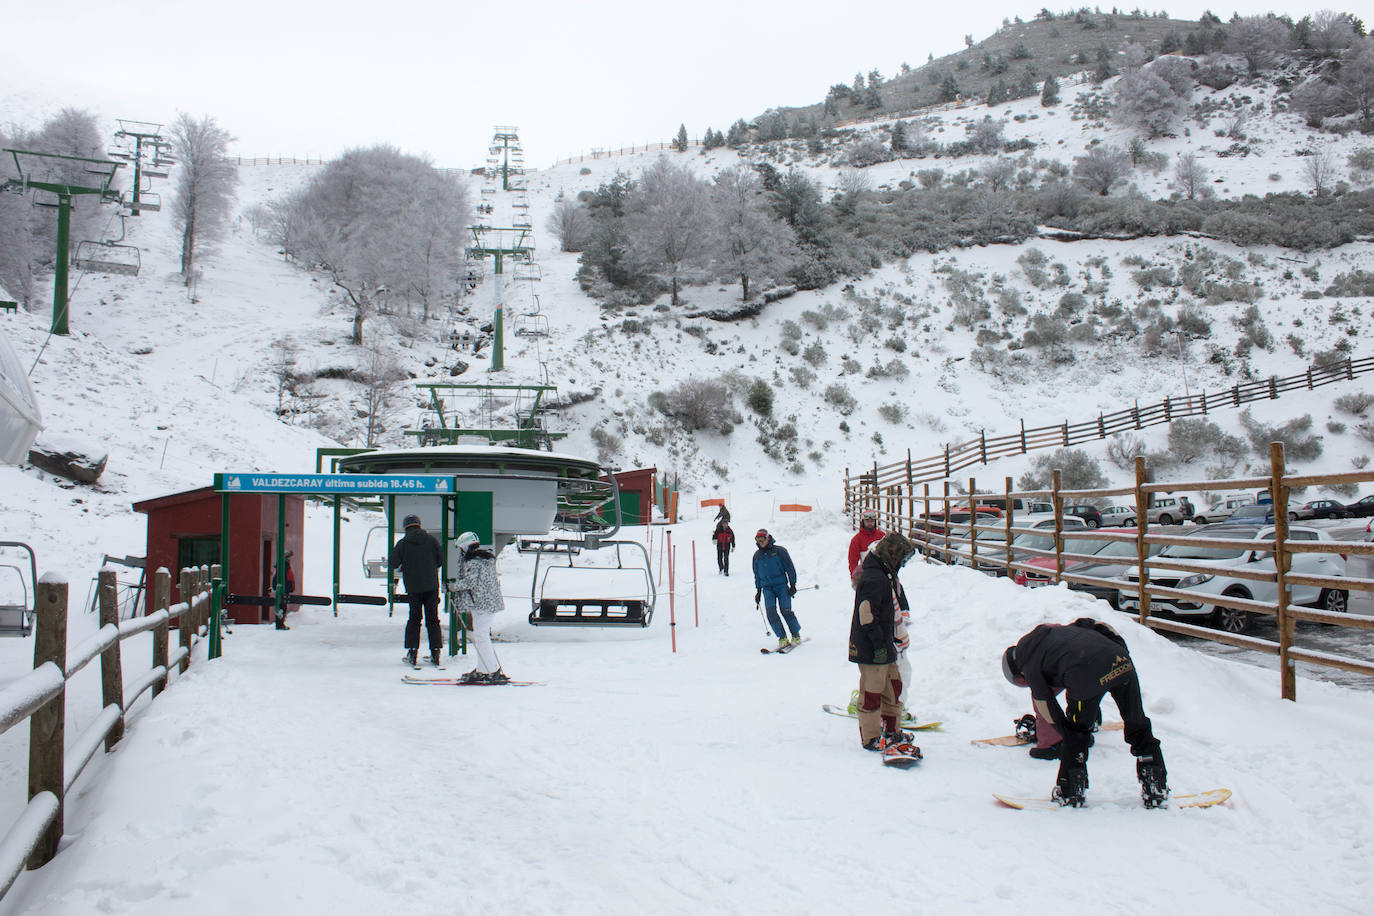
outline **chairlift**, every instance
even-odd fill
[[[647,549],[641,542],[633,540],[603,539],[592,532],[576,538],[520,538],[517,543],[518,551],[535,553],[529,622],[533,626],[648,627],[657,600]],[[577,558],[585,551],[598,551],[614,548],[614,566],[586,564],[578,565]],[[584,597],[590,590],[569,589],[566,584],[573,582],[598,584],[598,597]],[[632,555],[627,563],[626,551]]]
[[[122,578],[117,574],[116,581],[116,619],[128,619],[138,616],[146,585],[146,559],[142,557],[127,556],[119,557],[106,554],[102,558],[101,567],[123,567],[130,570],[137,570]],[[86,606],[88,613],[97,613],[99,609],[99,575],[93,577],[89,585]]]
[[[166,169],[154,164],[146,164],[141,167],[141,174],[151,178],[164,179],[169,176],[169,171]]]
[[[160,195],[154,192],[144,191],[140,193],[139,198],[136,204],[131,199],[128,204],[131,208],[139,210],[160,211],[161,207]]]
[[[362,553],[362,562],[364,577],[372,579],[387,579],[389,568],[389,558],[388,527],[383,525],[370,527],[365,540]],[[377,534],[381,536],[376,539],[380,545],[380,553],[378,553],[378,546],[374,544],[374,538]]]
[[[513,268],[512,276],[515,281],[529,281],[533,282],[542,280],[542,272],[538,264],[532,263],[521,263],[517,262]]]
[[[0,541],[0,636],[13,636],[26,637],[32,632],[36,611],[36,559],[32,548],[25,543],[14,541]],[[28,558],[26,577],[21,551],[27,552]]]

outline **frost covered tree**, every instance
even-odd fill
[[[429,162],[385,146],[351,150],[329,164],[304,188],[273,207],[277,214],[276,240],[288,255],[306,268],[324,271],[353,307],[353,343],[362,345],[365,319],[393,300],[422,302],[425,319],[441,298],[456,291],[466,228],[471,222],[471,202],[466,185],[434,169]]]
[[[1194,200],[1205,194],[1209,172],[1207,168],[1201,164],[1194,153],[1190,152],[1179,157],[1174,172],[1176,182],[1188,200]]]
[[[671,145],[671,147],[679,152],[686,152],[689,144],[688,133],[685,124],[681,124],[676,136]]]
[[[185,285],[192,285],[197,254],[208,254],[210,245],[224,235],[238,182],[238,170],[227,158],[228,145],[234,138],[209,116],[198,119],[180,111],[171,131],[173,150],[180,163],[177,173],[176,192],[172,208],[173,223],[181,237],[181,274]]]
[[[778,179],[776,190],[770,192],[774,212],[793,229],[801,243],[814,246],[825,245],[825,235],[829,218],[821,199],[820,190],[812,179],[803,172],[794,167]]]
[[[1226,48],[1245,57],[1251,75],[1258,74],[1271,66],[1278,54],[1287,48],[1290,42],[1290,30],[1287,24],[1270,14],[1234,18],[1226,27]]]
[[[714,232],[714,223],[708,186],[696,178],[686,166],[672,164],[662,155],[654,164],[644,170],[636,190],[627,201],[625,220],[631,258],[640,269],[657,277],[670,287],[672,306],[680,305],[680,284],[690,274],[706,265]]]
[[[758,173],[736,164],[718,174],[715,183],[715,206],[720,232],[717,255],[717,265],[720,276],[740,281],[743,301],[749,301],[754,293],[750,285],[755,278],[776,277],[784,274],[796,260],[795,236],[790,227],[772,215]]]
[[[1093,148],[1084,155],[1075,158],[1072,172],[1075,178],[1086,188],[1097,193],[1101,196],[1107,196],[1112,186],[1127,175],[1131,170],[1129,155],[1118,147],[1102,145]]]
[[[1340,92],[1361,114],[1363,120],[1366,125],[1374,123],[1374,53],[1374,36],[1362,38],[1347,54],[1342,64],[1337,82]]]
[[[1187,111],[1187,102],[1177,94],[1168,82],[1147,67],[1129,71],[1120,78],[1114,88],[1115,104],[1113,114],[1116,119],[1127,125],[1143,129],[1151,139],[1163,136]]]
[[[1043,84],[1041,94],[1041,101],[1042,107],[1052,107],[1060,103],[1060,85],[1053,75],[1048,75]]]
[[[575,201],[567,198],[561,198],[555,202],[553,209],[546,223],[546,229],[559,240],[561,252],[577,252],[582,250],[592,229],[592,221],[585,208]]]

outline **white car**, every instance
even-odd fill
[[[1242,610],[1206,603],[1206,595],[1235,597],[1273,603],[1277,596],[1277,583],[1206,572],[1191,574],[1182,570],[1161,569],[1149,575],[1151,584],[1200,594],[1198,602],[1151,595],[1150,610],[1168,612],[1177,616],[1204,616],[1221,629],[1241,634],[1248,629],[1255,615]],[[1213,547],[1174,544],[1159,552],[1158,559],[1195,560],[1210,566],[1230,567],[1263,573],[1273,573],[1276,569],[1272,553],[1240,547]],[[1311,576],[1340,577],[1346,574],[1346,559],[1340,554],[1296,552],[1292,556],[1292,572]],[[1291,588],[1293,604],[1315,606],[1334,613],[1343,613],[1347,610],[1348,590],[1294,584]],[[1189,533],[1189,537],[1251,541],[1274,540],[1274,526],[1255,528],[1232,525],[1209,525]],[[1139,579],[1136,570],[1128,570],[1122,578],[1132,584],[1118,591],[1118,606],[1122,611],[1135,612],[1139,610],[1139,594],[1134,585]],[[1331,536],[1324,530],[1306,526],[1290,525],[1288,539],[1292,541],[1332,541]]]
[[[976,543],[977,569],[999,576],[1008,574],[1001,564],[1006,558],[1006,543],[1003,536],[1004,525],[981,525]],[[1042,530],[1051,529],[1044,534],[1019,534],[1014,536],[1012,542],[1014,559],[1017,555],[1019,547],[1030,547],[1034,549],[1053,549],[1054,516],[1036,513],[1013,518],[1013,527]],[[1062,530],[1088,530],[1084,519],[1066,514],[1062,519]],[[955,565],[970,566],[968,544],[958,545],[965,555],[956,557],[952,561]],[[1075,552],[1075,539],[1066,539],[1065,550]]]
[[[1115,505],[1100,510],[1103,528],[1122,527],[1136,526],[1137,519],[1134,507]]]

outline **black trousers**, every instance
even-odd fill
[[[408,594],[409,616],[405,633],[405,649],[418,649],[422,614],[428,637],[430,651],[440,651],[443,647],[443,637],[438,615],[439,589]]]
[[[1086,763],[1088,752],[1093,743],[1092,729],[1101,719],[1100,709],[1103,698],[1110,693],[1122,717],[1124,725],[1124,737],[1134,756],[1158,753],[1161,744],[1153,734],[1151,721],[1145,713],[1138,677],[1133,667],[1108,678],[1103,693],[1086,696],[1065,695],[1065,712],[1069,727],[1064,734],[1060,761],[1070,766],[1079,761]]]
[[[728,545],[724,545],[718,544],[717,551],[718,568],[720,571],[728,574],[729,568],[729,559],[730,549]]]

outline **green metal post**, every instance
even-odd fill
[[[276,601],[275,606],[277,621],[285,621],[286,599],[285,548],[286,510],[286,494],[278,494],[278,517],[276,555],[277,586],[275,590]]]
[[[69,333],[68,316],[68,286],[70,251],[70,217],[72,198],[70,194],[58,193],[59,203],[57,225],[57,254],[55,266],[53,310],[51,333],[65,336]]]
[[[130,208],[131,215],[136,216],[141,215],[139,206],[141,183],[141,150],[142,136],[135,136],[136,150],[133,158],[134,166],[134,172],[132,198]]]
[[[218,659],[222,654],[221,617],[224,599],[226,592],[224,580],[222,578],[211,581],[211,604],[209,625],[207,657],[211,659]]]
[[[338,602],[340,591],[340,549],[341,527],[341,497],[335,495],[333,502],[333,553],[332,586],[333,616],[338,617]]]
[[[388,495],[386,508],[388,534],[387,538],[388,560],[388,573],[386,579],[386,588],[388,603],[388,618],[394,614],[395,590],[394,570],[390,569],[389,560],[390,552],[395,541],[395,497]]]

